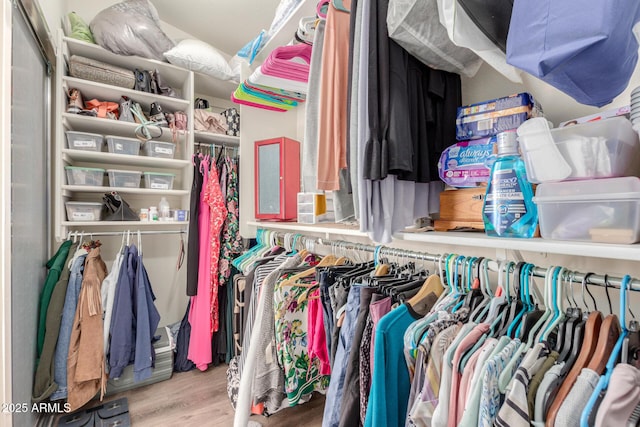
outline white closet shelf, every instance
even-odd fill
[[[93,117],[69,113],[62,113],[63,123],[71,130],[82,132],[97,133],[105,135],[114,135],[135,138],[135,131],[139,124],[124,121]],[[165,127],[161,127],[162,133],[160,137],[153,139],[165,142],[172,142],[172,133],[170,129]],[[184,141],[184,136],[179,139]],[[157,129],[152,129],[154,131],[157,133]],[[180,132],[183,136],[184,132]]]
[[[93,186],[71,185],[63,185],[62,190],[67,192],[94,193],[105,193],[113,191],[124,194],[151,195],[184,196],[190,194],[189,190],[166,190],[142,188],[113,187],[103,186]]]
[[[291,14],[288,19],[284,22],[278,30],[266,43],[257,55],[256,54],[255,64],[259,65],[264,61],[273,49],[289,44],[293,40],[301,18],[311,16],[315,17],[317,1],[311,0],[303,0]]]
[[[194,131],[194,138],[195,142],[198,142],[210,144],[221,144],[227,146],[239,146],[240,142],[240,137],[236,136],[232,136],[201,131]]]
[[[214,77],[195,72],[194,73],[194,93],[223,99],[230,100],[231,94],[237,89],[239,82],[220,80]]]
[[[515,239],[489,237],[482,233],[450,232],[423,232],[417,233],[402,232],[394,234],[394,240],[419,242],[424,243],[506,250],[523,251],[620,260],[640,261],[640,245],[628,245],[570,241],[547,240],[542,238],[524,239]],[[368,237],[366,233],[362,233],[356,227],[337,224],[300,224],[293,222],[280,222],[250,221],[249,225],[262,228],[294,232],[307,232],[324,234],[328,237],[334,235]]]
[[[158,158],[138,155],[114,154],[106,152],[98,152],[70,149],[62,149],[63,160],[70,161],[88,162],[97,163],[102,163],[111,165],[116,164],[138,166],[144,166],[169,169],[180,169],[190,165],[190,161],[186,160]]]
[[[188,221],[162,221],[164,222],[156,221],[63,221],[62,225],[70,227],[90,227],[113,226],[121,226],[126,229],[141,227],[157,226],[160,227],[169,227],[182,226],[187,227],[189,223]]]
[[[189,110],[190,100],[176,98],[139,91],[122,87],[114,86],[73,77],[66,76],[62,79],[67,89],[74,88],[79,90],[85,102],[95,98],[101,101],[109,101],[118,102],[121,96],[125,95],[139,103],[147,110],[152,102],[158,103],[166,112],[185,111]]]
[[[179,86],[179,83],[187,80],[190,71],[185,69],[168,63],[136,56],[126,56],[113,53],[96,44],[92,44],[68,37],[64,37],[63,42],[68,48],[70,55],[78,55],[94,59],[131,70],[137,69],[153,70],[157,68],[160,72],[163,80],[172,87]]]
[[[351,225],[347,225],[332,223],[306,224],[302,224],[295,222],[260,221],[249,221],[248,224],[259,228],[296,232],[326,233],[328,235],[343,235],[350,236],[367,237],[366,233],[361,232],[358,228]]]

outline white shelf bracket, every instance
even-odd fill
[[[515,261],[516,263],[524,261],[524,258],[520,250],[511,250],[500,248],[496,248],[496,261]]]

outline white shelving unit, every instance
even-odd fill
[[[219,80],[163,62],[132,56],[123,56],[112,53],[99,46],[72,39],[61,34],[57,64],[58,72],[55,101],[58,113],[55,123],[56,132],[54,202],[55,235],[58,240],[65,238],[68,232],[88,228],[107,227],[111,230],[139,228],[168,229],[187,228],[189,222],[94,221],[67,221],[65,202],[71,200],[90,202],[102,202],[102,193],[118,191],[136,212],[143,207],[156,206],[163,196],[169,200],[172,209],[189,209],[190,191],[193,171],[191,160],[195,141],[228,146],[239,146],[240,138],[193,131],[193,102],[198,93],[219,99],[230,106],[234,105],[229,100],[238,83]],[[66,113],[67,95],[70,88],[78,89],[85,100],[95,99],[119,103],[121,97],[126,96],[139,103],[145,111],[149,111],[151,103],[156,102],[167,112],[184,111],[188,117],[188,129],[175,134],[167,127],[151,129],[155,141],[176,142],[176,154],[173,159],[149,157],[142,155],[129,155],[115,154],[104,151],[96,152],[71,149],[67,147],[65,132],[69,130],[130,138],[134,138],[138,124],[115,120]],[[177,94],[176,98],[148,93],[68,76],[68,64],[72,55],[78,55],[131,70],[157,70],[165,83],[173,88]],[[66,180],[65,166],[99,167],[105,169],[130,170],[171,173],[175,175],[173,190],[144,189],[144,184],[139,188],[69,185]]]
[[[189,190],[163,190],[159,189],[137,188],[119,187],[97,186],[66,185],[63,185],[62,188],[63,192],[78,193],[104,193],[114,191],[123,194],[148,195],[169,196],[184,196],[190,194]]]
[[[87,162],[105,164],[116,164],[146,167],[154,167],[168,169],[179,169],[189,166],[190,160],[157,158],[138,155],[115,154],[103,152],[97,152],[69,149],[66,148],[62,150],[62,159],[68,163],[79,162]]]
[[[220,134],[216,134],[208,132],[202,131],[195,131],[194,139],[199,142],[210,144],[218,144],[226,146],[235,147],[240,145],[240,136],[232,136]]]
[[[396,243],[404,241],[428,244],[449,245],[500,250],[534,252],[549,254],[556,254],[628,261],[640,261],[640,245],[629,245],[568,241],[546,240],[541,238],[525,239],[514,239],[489,237],[482,233],[472,232],[405,232],[403,233],[396,233],[393,237]],[[367,234],[359,231],[357,227],[338,224],[301,224],[293,222],[283,222],[251,221],[250,225],[260,228],[292,232],[321,234],[330,239],[336,236],[354,236],[368,239]]]

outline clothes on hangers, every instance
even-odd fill
[[[59,278],[52,291],[46,313],[46,327],[42,350],[36,370],[32,395],[33,402],[40,402],[48,398],[58,387],[55,381],[54,374],[54,370],[55,366],[54,361],[57,341],[60,331],[62,316],[66,293],[71,273],[71,266],[69,265],[78,247],[78,243],[73,243],[68,248],[68,252],[67,256],[63,262]]]
[[[60,327],[54,358],[54,380],[58,387],[51,396],[51,400],[59,400],[67,397],[67,361],[72,329],[82,283],[85,261],[87,254],[86,250],[79,247],[74,257],[70,271],[70,275],[64,302]]]
[[[100,255],[100,247],[92,248],[86,258],[81,287],[70,336],[67,366],[67,401],[70,407],[69,411],[75,411],[91,400],[99,392],[101,400],[106,390],[106,378],[103,341],[103,324],[100,288],[102,282],[107,275],[107,268]]]
[[[46,279],[40,295],[38,323],[37,340],[37,356],[40,357],[44,344],[46,329],[46,316],[52,294],[64,268],[63,263],[66,261],[72,242],[71,240],[65,240],[59,247],[55,254],[46,264],[48,270]]]

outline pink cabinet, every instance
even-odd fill
[[[285,137],[255,141],[255,215],[256,219],[287,221],[296,219],[297,213],[297,194],[300,190],[300,149],[299,142]]]

